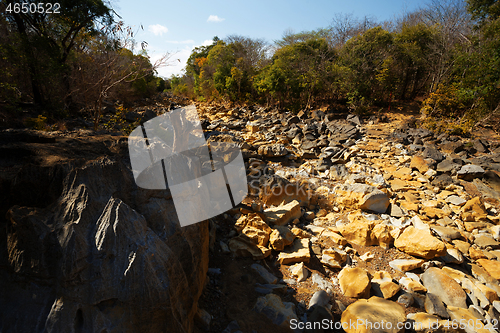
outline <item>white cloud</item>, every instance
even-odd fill
[[[192,40],[185,40],[183,41],[166,41],[166,43],[177,44],[194,44],[194,41]]]
[[[168,28],[159,24],[155,24],[157,25],[149,25],[147,29],[155,35],[163,35],[163,34],[168,32]]]
[[[208,46],[213,44],[214,43],[213,40],[205,40],[202,44],[202,46]]]
[[[207,22],[221,22],[225,20],[224,18],[220,18],[216,15],[210,15],[208,19],[207,18]]]

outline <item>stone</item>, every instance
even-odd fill
[[[254,241],[243,234],[240,235],[231,239],[228,244],[231,251],[235,256],[240,257],[251,257],[255,260],[259,260],[263,259],[267,257],[271,254],[271,249],[255,244]]]
[[[458,179],[462,179],[466,181],[471,181],[476,178],[480,178],[485,172],[485,170],[481,167],[477,165],[473,165],[471,164],[469,165],[464,165],[457,173],[457,177]]]
[[[404,332],[404,324],[402,328],[398,329],[398,323],[403,323],[406,321],[405,310],[400,304],[375,296],[374,296],[369,299],[360,299],[348,306],[342,314],[341,320],[342,326],[347,333],[365,333],[386,332],[397,333]],[[381,330],[379,326],[378,330],[372,325],[375,323],[381,323],[383,320],[386,324],[386,328],[390,322],[391,330]],[[370,328],[370,323],[372,324]]]
[[[420,230],[410,226],[406,228],[400,236],[394,241],[394,246],[400,250],[411,255],[418,256],[426,259],[430,259],[441,256],[446,254],[446,245],[440,241],[425,230]]]
[[[496,260],[478,259],[477,261],[486,271],[490,276],[497,280],[500,280],[500,262]]]
[[[459,231],[453,228],[438,226],[432,226],[431,229],[433,231],[442,239],[448,241],[448,242],[455,239],[461,238],[461,235]]]
[[[270,244],[273,249],[277,251],[281,251],[287,246],[293,243],[295,236],[289,228],[285,226],[276,226],[272,232],[270,236]]]
[[[265,145],[259,146],[258,150],[258,154],[265,157],[280,157],[284,156],[288,154],[288,150],[286,148],[283,144],[272,144],[268,145]]]
[[[377,271],[373,276],[371,283],[371,287],[377,297],[378,296],[387,299],[391,298],[398,293],[401,288],[398,284],[394,283],[391,276],[388,272],[382,271]]]
[[[411,306],[415,301],[413,294],[409,293],[403,293],[398,297],[397,302],[404,305],[407,308]]]
[[[286,265],[292,263],[303,262],[308,263],[310,259],[309,239],[302,239],[296,238],[290,247],[285,250],[278,255],[278,262],[282,265]]]
[[[270,319],[275,325],[288,329],[290,328],[290,322],[293,320],[299,320],[295,312],[295,307],[293,303],[289,302],[282,302],[279,296],[271,293],[265,296],[259,297],[257,300],[253,310],[258,313],[261,313]]]
[[[454,205],[459,206],[463,206],[467,201],[459,196],[453,195],[446,198],[446,202],[447,202]]]
[[[455,247],[459,249],[462,254],[468,254],[469,252],[470,244],[464,241],[460,240],[455,240],[452,242]]]
[[[437,187],[443,190],[444,189],[448,186],[453,184],[453,179],[447,174],[443,174],[436,176],[433,181],[432,179],[431,186]]]
[[[443,303],[439,297],[431,293],[427,293],[426,296],[424,306],[427,313],[433,315],[437,315],[441,317],[442,318],[449,318],[449,315]]]
[[[451,333],[451,331],[444,330],[443,324],[439,317],[429,314],[421,312],[416,313],[409,313],[407,316],[407,322],[412,322],[412,328],[417,332],[443,332],[443,333],[447,332]]]
[[[433,294],[439,298],[444,303],[448,306],[454,306],[463,308],[467,308],[466,303],[466,295],[462,288],[455,280],[438,268],[434,267],[430,267],[421,275],[421,279],[428,292]]]
[[[358,298],[365,298],[369,296],[370,289],[371,285],[370,280],[368,273],[365,269],[358,267],[353,268],[345,267],[340,272],[338,276],[339,283],[343,294],[347,297]]]
[[[322,252],[322,254],[321,263],[331,268],[337,269],[341,269],[342,268],[342,264],[347,260],[347,254],[345,251],[338,249],[335,248],[331,249],[327,249]]]
[[[447,311],[450,317],[450,320],[458,325],[462,322],[463,323],[472,323],[470,324],[464,324],[465,328],[465,332],[470,333],[492,333],[485,326],[469,309],[452,306],[448,306]]]
[[[434,147],[430,146],[427,146],[424,150],[422,154],[423,157],[426,158],[430,158],[435,161],[438,162],[442,161],[444,158],[444,157],[439,150]]]
[[[414,155],[411,160],[410,164],[410,168],[416,169],[421,173],[423,174],[429,170],[430,166],[430,164],[420,156],[418,155]]]
[[[424,262],[424,260],[420,259],[396,259],[389,262],[389,266],[396,270],[400,271],[401,272],[405,272],[413,270],[419,268]]]
[[[490,247],[493,249],[497,249],[500,247],[500,243],[493,239],[494,238],[486,235],[479,235],[474,238],[474,244],[478,245],[479,247],[484,248]]]
[[[268,223],[276,225],[281,226],[285,225],[297,218],[300,218],[302,214],[300,204],[297,200],[295,200],[285,205],[281,205],[277,207],[273,207],[269,208],[264,211],[264,218],[266,221]]]
[[[323,290],[319,290],[314,293],[309,302],[308,307],[309,309],[315,306],[327,306],[330,300],[330,295],[329,297],[328,293]]]
[[[303,262],[302,262],[295,264],[290,267],[290,271],[294,277],[295,276],[297,278],[297,282],[301,282],[306,280],[309,275],[309,271],[305,266]]]
[[[468,201],[462,208],[461,218],[465,222],[475,222],[473,221],[479,222],[483,220],[487,216],[487,212],[483,202],[480,197],[474,197]]]
[[[344,238],[350,243],[362,246],[376,245],[376,241],[372,237],[372,230],[374,226],[373,221],[369,221],[363,218],[354,221],[338,228]]]
[[[269,284],[274,284],[277,282],[278,278],[272,274],[265,268],[261,265],[255,263],[251,265],[252,270],[253,270],[258,273],[261,278],[264,279],[265,282]]]
[[[441,261],[442,259],[445,263],[452,264],[462,264],[464,260],[464,258],[462,254],[459,250],[454,248],[450,245],[446,245],[447,249],[446,250],[446,255],[441,257]]]
[[[390,207],[389,214],[394,217],[403,217],[404,215],[404,214],[400,207],[395,204],[391,204]]]
[[[374,245],[378,245],[384,249],[389,249],[392,244],[393,244],[394,240],[393,236],[391,235],[392,227],[388,225],[381,223],[377,223],[379,224],[375,224],[375,225],[371,231],[371,241]]]
[[[399,283],[403,288],[406,291],[411,293],[416,292],[421,292],[425,293],[427,290],[420,282],[416,281],[415,280],[408,277],[402,277],[399,281]]]
[[[379,190],[374,190],[374,191],[364,196],[362,201],[359,207],[364,210],[371,211],[379,213],[385,213],[389,205],[389,199],[386,193]]]

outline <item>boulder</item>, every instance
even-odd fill
[[[302,214],[299,202],[295,200],[285,205],[281,205],[277,207],[273,207],[269,208],[264,211],[264,217],[267,223],[273,224],[275,225],[282,226],[287,224],[295,219],[300,218]]]
[[[289,302],[282,302],[280,298],[276,295],[271,293],[265,296],[259,297],[253,309],[255,312],[260,313],[264,315],[270,319],[275,325],[288,329],[290,328],[290,320],[299,320],[295,312],[295,307],[293,303]]]
[[[349,185],[341,185],[335,189],[335,193],[337,196],[336,200],[338,204],[342,205],[342,206],[356,209],[359,208],[366,210],[370,210],[381,213],[384,213],[389,205],[387,194],[379,190],[375,187],[364,184],[357,183]]]
[[[368,273],[365,269],[358,267],[351,268],[349,267],[344,267],[340,272],[338,276],[339,283],[343,294],[347,297],[358,298],[365,298],[369,296],[370,289],[371,285],[370,280]]]
[[[310,259],[309,239],[302,239],[296,238],[291,246],[284,251],[279,254],[278,258],[278,262],[283,265],[288,265],[286,264],[302,262],[308,263]]]
[[[374,296],[369,299],[360,299],[348,306],[342,314],[341,320],[342,326],[347,333],[365,333],[386,332],[395,333],[404,332],[404,325],[398,330],[398,323],[403,323],[406,321],[405,310],[400,304],[375,296]],[[385,329],[382,330],[380,326],[382,322],[386,323]],[[388,322],[390,325],[391,329],[388,329]]]
[[[406,228],[400,236],[395,240],[394,245],[395,247],[404,252],[409,254],[427,259],[431,259],[437,257],[442,256],[446,254],[446,248],[445,244],[437,239],[436,237],[432,236],[430,232],[426,230],[420,230],[410,226]]]
[[[428,292],[433,294],[439,298],[444,303],[448,306],[452,306],[464,308],[467,308],[466,301],[466,294],[460,285],[455,280],[438,268],[434,267],[430,267],[421,275],[421,279]]]
[[[482,177],[482,176],[485,172],[485,170],[481,167],[477,165],[473,165],[472,164],[468,165],[464,165],[457,173],[457,177],[458,179],[462,179],[466,181],[471,181],[476,178]]]
[[[273,249],[277,251],[281,251],[287,246],[293,243],[295,236],[289,228],[285,226],[276,226],[274,230],[272,232],[270,236],[270,244]]]

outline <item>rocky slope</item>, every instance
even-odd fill
[[[217,219],[217,239],[211,259],[212,274],[205,298],[216,297],[226,304],[227,309],[207,309],[217,320],[212,321],[211,332],[260,331],[257,323],[248,322],[242,313],[260,313],[276,331],[309,326],[326,318],[337,324],[324,331],[341,331],[339,324],[361,320],[390,322],[395,332],[412,331],[436,331],[497,332],[500,309],[500,261],[500,228],[499,224],[500,194],[500,143],[490,136],[486,139],[463,139],[415,128],[415,119],[391,115],[362,120],[357,117],[321,110],[296,115],[255,107],[227,109],[215,106],[200,106],[199,111],[210,142],[229,141],[239,143],[245,155],[250,194],[242,206]],[[252,306],[240,299],[241,312],[232,309],[231,294],[234,290],[244,291]],[[379,332],[374,328],[346,326],[345,332]],[[235,273],[230,257],[240,261],[245,274]],[[234,274],[234,283],[226,274]]]
[[[1,208],[0,217],[0,332],[192,332],[199,297],[204,286],[208,264],[208,221],[183,228],[179,225],[171,197],[167,191],[148,191],[136,187],[130,167],[126,137],[95,134],[86,130],[48,133],[24,130],[5,130],[0,133],[1,168],[0,177]]]

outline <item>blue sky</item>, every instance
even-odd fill
[[[148,45],[148,52],[153,61],[166,53],[173,53],[171,65],[158,69],[160,76],[168,77],[172,74],[180,74],[193,48],[210,42],[215,35],[222,39],[227,35],[236,34],[254,38],[262,38],[270,42],[279,39],[288,28],[296,32],[327,27],[336,13],[352,14],[356,17],[372,16],[378,21],[390,20],[406,11],[411,11],[426,4],[427,0],[402,1],[392,0],[313,0],[309,2],[294,0],[255,0],[251,1],[231,0],[200,1],[112,0],[112,6],[121,17],[123,21],[137,31],[136,38],[137,42],[147,41]],[[145,30],[140,29],[141,24]]]

